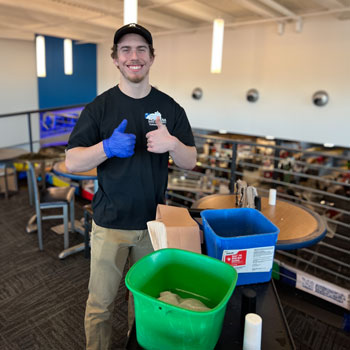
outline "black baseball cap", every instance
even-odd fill
[[[114,44],[117,44],[123,35],[133,33],[140,35],[146,40],[148,44],[152,46],[153,45],[153,41],[151,33],[145,28],[138,24],[134,23],[130,23],[130,24],[125,25],[117,30],[114,36]]]

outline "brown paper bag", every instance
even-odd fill
[[[158,205],[157,207],[156,220],[147,222],[147,224],[153,246],[155,250],[166,248],[175,248],[187,250],[199,253],[201,253],[200,234],[198,225],[191,217],[187,209],[178,207],[163,205]]]

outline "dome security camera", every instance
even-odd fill
[[[259,92],[255,89],[252,89],[248,90],[246,97],[249,102],[256,102],[259,98]]]
[[[318,91],[313,94],[312,99],[313,103],[317,106],[324,106],[328,103],[329,97],[327,93],[328,92],[322,91]]]
[[[201,88],[195,88],[192,93],[192,98],[196,100],[198,100],[202,98],[203,92]]]

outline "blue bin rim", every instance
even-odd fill
[[[271,235],[278,235],[280,231],[280,229],[258,210],[254,208],[226,208],[222,209],[206,209],[200,212],[200,214],[202,218],[207,224],[210,228],[212,232],[216,236],[223,240],[231,240],[240,237],[245,237],[242,235],[243,236],[229,237],[223,237],[216,234],[205,217],[205,214],[209,212],[222,212],[227,211],[225,212],[236,211],[249,211],[254,212],[259,216],[269,223],[273,229],[273,232],[263,233],[263,234],[268,236]],[[260,236],[261,236],[262,232],[258,234],[250,234],[249,237]]]
[[[127,273],[125,277],[125,284],[128,289],[134,294],[140,295],[151,301],[155,301],[164,305],[170,309],[192,314],[206,314],[215,313],[227,305],[229,297],[227,301],[222,300],[213,308],[207,311],[200,311],[190,310],[173,305],[162,301],[141,291],[137,290],[130,286],[130,276],[137,267],[138,263],[145,260],[149,260],[153,255],[160,254],[159,252],[166,251],[181,251],[186,254],[198,255],[205,258],[202,259],[210,259],[214,264],[220,263],[232,267],[233,272],[234,274],[233,278],[234,280],[230,287],[225,295],[230,295],[231,298],[237,283],[238,278],[238,274],[236,270],[233,266],[227,264],[215,258],[206,255],[184,250],[175,248],[165,248],[150,253],[146,255],[133,264]]]

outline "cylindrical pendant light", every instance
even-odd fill
[[[73,59],[72,44],[72,40],[70,39],[64,39],[64,71],[66,75],[72,75],[73,73]]]
[[[223,44],[224,30],[224,20],[222,19],[215,19],[213,25],[212,51],[211,64],[211,73],[221,73],[222,61]]]
[[[124,25],[131,23],[137,23],[137,13],[138,1],[136,0],[124,0]]]
[[[46,64],[45,45],[45,40],[44,36],[40,35],[36,36],[36,56],[37,72],[37,76],[40,77],[46,77]]]

